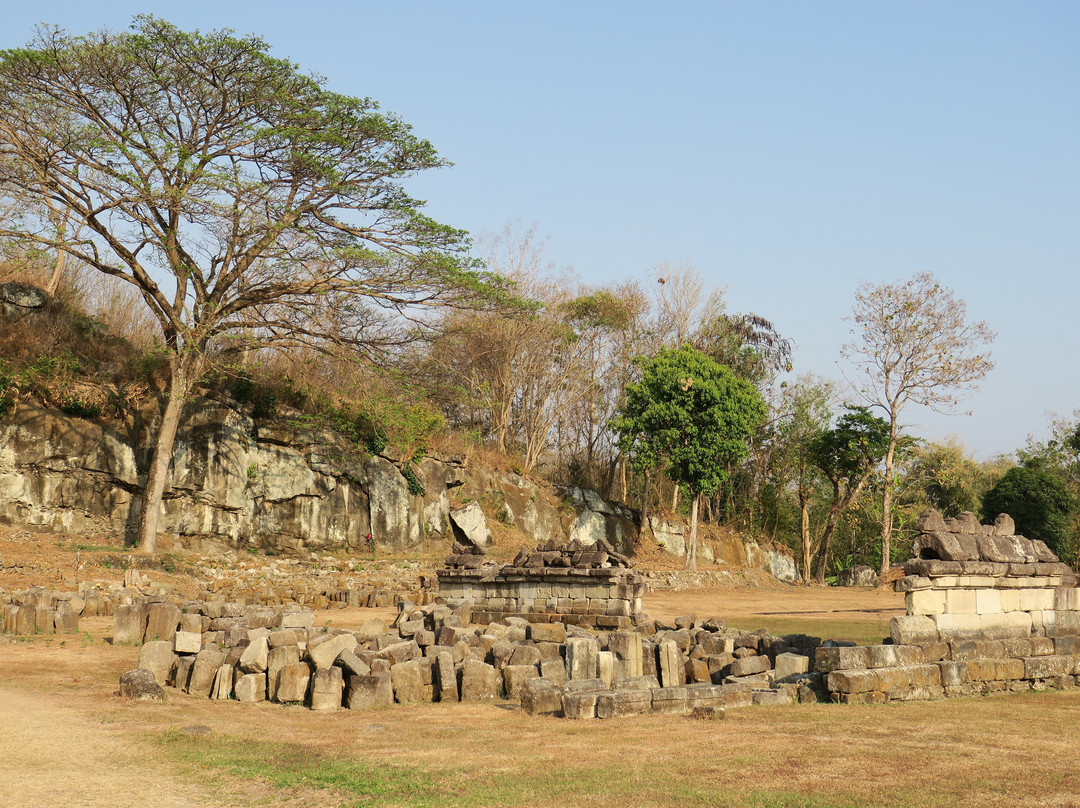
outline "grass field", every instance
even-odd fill
[[[136,649],[109,646],[107,620],[87,620],[83,636],[33,638],[0,647],[0,754],[6,765],[0,783],[0,806],[63,804],[91,806],[527,806],[732,806],[832,808],[845,806],[1080,806],[1079,741],[1071,728],[1080,710],[1080,690],[878,706],[805,705],[732,709],[721,722],[666,716],[585,722],[528,716],[509,703],[394,706],[380,711],[319,714],[297,707],[213,702],[170,691],[167,704],[132,704],[115,696],[118,675],[135,664]],[[731,612],[730,624],[750,628],[755,621],[817,634],[878,635],[879,620],[897,605],[893,593],[779,590],[665,594],[649,604],[655,613],[696,611],[700,615]],[[351,615],[328,613],[339,626]],[[209,734],[191,734],[191,726],[206,728]]]

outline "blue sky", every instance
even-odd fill
[[[1080,405],[1075,312],[1080,292],[1080,6],[1072,2],[867,2],[670,3],[548,3],[188,2],[182,4],[47,2],[6,9],[0,48],[24,44],[37,22],[57,23],[73,32],[126,27],[134,13],[158,13],[184,28],[229,28],[262,35],[278,54],[327,77],[333,90],[373,98],[401,116],[456,164],[411,185],[435,218],[482,235],[516,219],[550,237],[548,257],[593,284],[641,276],[657,262],[692,263],[709,283],[726,287],[730,310],[763,314],[797,344],[796,371],[834,376],[857,283],[896,281],[930,270],[999,333],[993,351],[997,367],[964,406],[973,415],[942,417],[911,408],[903,415],[915,434],[936,439],[954,432],[983,459],[1022,446],[1028,433],[1047,437],[1047,411],[1067,415]]]

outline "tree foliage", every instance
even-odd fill
[[[211,348],[225,345],[307,347],[346,346],[372,353],[393,349],[405,340],[401,316],[415,306],[469,302],[494,294],[499,286],[468,257],[465,233],[428,219],[400,184],[405,177],[447,164],[397,116],[380,112],[375,101],[332,93],[321,79],[302,73],[295,64],[271,56],[266,42],[227,31],[185,32],[161,19],[140,15],[129,31],[73,36],[57,28],[42,28],[28,47],[0,52],[0,195],[40,194],[72,224],[59,229],[49,217],[12,218],[0,223],[0,236],[60,251],[93,268],[133,284],[161,326],[171,370],[165,410],[147,483],[140,532],[141,546],[151,549],[181,403],[201,374]]]
[[[641,372],[641,380],[626,385],[624,401],[611,426],[619,435],[619,446],[640,470],[666,465],[667,476],[694,494],[691,549],[688,554],[688,564],[694,564],[698,495],[716,490],[727,477],[729,467],[744,459],[749,453],[747,442],[766,414],[765,403],[753,385],[688,345],[677,349],[661,349],[655,356],[634,360]]]
[[[889,443],[885,458],[885,484],[883,488],[881,573],[885,572],[890,562],[890,542],[892,534],[895,454],[901,433],[900,414],[908,404],[922,405],[939,412],[953,412],[962,395],[974,389],[993,367],[989,352],[981,350],[996,337],[985,321],[968,322],[965,304],[930,273],[919,273],[904,282],[875,285],[864,282],[858,289],[853,310],[853,339],[841,351],[854,365],[858,390],[865,403],[884,412],[890,425]]]
[[[1006,513],[1013,517],[1018,534],[1043,541],[1062,559],[1071,563],[1077,559],[1075,537],[1070,529],[1071,518],[1076,508],[1076,501],[1061,477],[1048,470],[1018,466],[1009,470],[983,497],[983,514]]]

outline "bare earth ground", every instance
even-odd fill
[[[118,675],[135,665],[137,649],[110,645],[111,620],[95,617],[82,621],[83,635],[30,637],[0,644],[0,806],[296,806],[321,805],[660,806],[1080,806],[1080,739],[1072,729],[1080,709],[1080,690],[878,706],[804,705],[733,710],[719,723],[653,715],[597,723],[528,717],[508,704],[401,705],[379,711],[320,714],[298,707],[212,702],[170,690],[165,704],[130,703],[116,696]],[[903,605],[901,596],[876,590],[777,588],[725,588],[649,595],[645,608],[653,617],[720,616],[742,628],[789,625],[815,633],[834,626],[873,639]],[[309,761],[359,763],[402,775],[404,785],[368,795],[354,782],[316,782],[302,774],[287,781],[232,765],[229,755],[244,749],[266,750],[301,762],[275,765],[304,772]],[[319,612],[318,623],[357,625],[371,610]],[[176,734],[191,726],[208,728],[209,736]],[[0,577],[0,585],[14,590],[13,582]]]

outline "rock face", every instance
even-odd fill
[[[444,540],[450,530],[458,541],[483,549],[491,540],[480,506],[520,532],[524,544],[542,545],[553,540],[591,546],[607,543],[619,553],[631,555],[638,535],[635,513],[582,488],[562,488],[557,494],[516,474],[466,466],[460,458],[427,457],[413,466],[424,493],[414,494],[393,458],[366,455],[337,433],[315,429],[298,417],[254,418],[235,402],[195,397],[185,407],[176,442],[170,480],[163,499],[159,550],[168,551],[173,540],[189,550],[214,553],[233,548],[255,547],[278,551],[367,548],[368,537],[382,549],[402,550],[421,546],[426,538]],[[152,407],[125,425],[81,418],[22,402],[16,410],[0,418],[0,521],[68,532],[134,532],[156,414]],[[790,554],[732,535],[701,545],[702,560],[762,567],[782,580],[795,580],[795,566]],[[684,553],[683,524],[652,519],[652,533],[676,554]],[[473,504],[451,514],[450,493]]]

